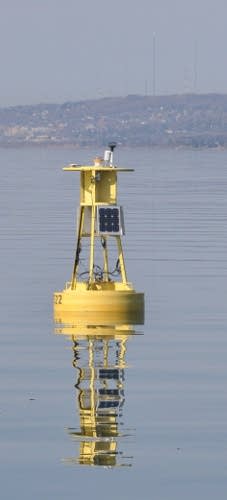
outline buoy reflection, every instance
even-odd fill
[[[80,428],[67,428],[70,437],[77,443],[78,451],[77,456],[64,459],[67,463],[91,466],[104,466],[108,467],[123,466],[131,466],[133,457],[124,452],[124,445],[127,450],[127,440],[133,434],[132,430],[126,429],[124,424],[123,411],[125,403],[125,372],[127,368],[126,359],[127,340],[135,333],[132,325],[104,326],[79,326],[73,325],[61,326],[56,329],[56,333],[70,335],[73,343],[73,365],[76,371],[76,380],[75,384],[77,404],[79,414]]]

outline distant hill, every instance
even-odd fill
[[[106,98],[76,102],[67,102],[63,104],[41,104],[0,108],[0,146],[45,145],[63,145],[86,146],[100,145],[105,146],[111,139],[124,146],[194,147],[227,147],[227,95],[215,94],[200,95],[196,94],[184,95],[150,96],[129,95],[125,97]]]

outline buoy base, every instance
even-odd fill
[[[71,289],[71,283],[68,283],[63,291],[54,293],[54,318],[55,322],[68,323],[72,321],[87,324],[110,324],[114,323],[143,324],[144,320],[144,293],[137,293],[129,283],[115,282],[94,282],[89,289],[87,283],[81,282],[76,284],[76,289]]]

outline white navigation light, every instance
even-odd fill
[[[104,162],[108,164],[110,163],[111,155],[111,151],[109,150],[105,150],[104,155]]]

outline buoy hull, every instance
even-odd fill
[[[131,323],[142,324],[144,321],[144,293],[138,293],[133,289],[129,287],[125,290],[117,289],[108,290],[98,289],[87,290],[80,286],[75,290],[67,288],[62,291],[54,293],[54,312],[55,322],[70,322],[71,319],[81,321],[97,321],[100,325],[100,320],[104,324],[114,322],[119,323],[123,322],[133,324]]]

